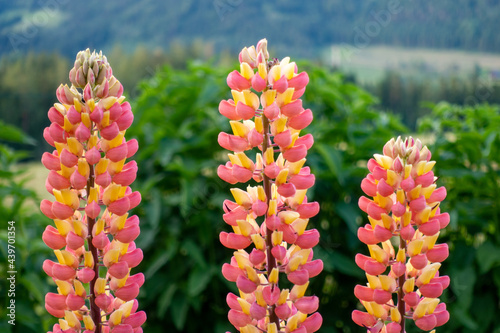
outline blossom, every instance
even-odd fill
[[[135,299],[144,280],[142,272],[131,276],[131,270],[139,264],[143,257],[142,251],[135,246],[135,240],[140,234],[138,216],[129,216],[128,211],[136,207],[141,201],[141,194],[128,186],[136,179],[137,165],[135,161],[126,162],[138,149],[137,140],[125,140],[125,132],[134,120],[130,105],[122,95],[123,87],[114,76],[105,56],[88,50],[79,52],[69,75],[72,86],[62,85],[55,91],[59,102],[47,111],[51,124],[44,131],[44,139],[56,149],[51,153],[45,152],[42,157],[42,162],[49,172],[46,184],[47,191],[54,195],[54,201],[42,200],[40,207],[42,212],[53,221],[55,226],[48,225],[42,236],[45,244],[54,250],[57,262],[46,260],[43,265],[44,270],[58,286],[57,293],[48,293],[45,298],[45,306],[48,312],[61,319],[53,328],[53,332],[142,332],[141,326],[147,317],[143,311],[136,312],[138,304]],[[100,267],[106,267],[106,277],[100,277]]]
[[[446,243],[436,244],[440,231],[448,225],[450,220],[449,214],[440,212],[440,202],[446,198],[446,187],[437,187],[433,169],[435,162],[431,160],[431,153],[418,139],[408,138],[403,140],[399,136],[397,140],[391,139],[384,147],[382,155],[376,154],[368,162],[369,173],[362,181],[361,188],[368,197],[363,196],[359,200],[359,207],[367,214],[370,223],[358,229],[358,238],[368,246],[369,255],[357,254],[355,260],[357,265],[366,272],[368,285],[356,285],[354,292],[367,312],[356,310],[352,313],[353,320],[359,325],[367,328],[369,332],[385,332],[392,333],[405,331],[405,317],[412,317],[417,327],[426,330],[431,330],[446,323],[450,317],[445,304],[440,302],[439,298],[450,283],[449,277],[439,275],[440,264],[448,257],[448,247]],[[393,241],[397,242],[398,248],[396,253]],[[393,294],[397,294],[397,303],[394,302]]]
[[[317,296],[306,296],[309,279],[318,275],[323,270],[323,261],[313,258],[313,248],[319,241],[319,232],[315,229],[307,229],[310,219],[319,212],[318,202],[308,202],[307,190],[315,184],[315,177],[305,164],[307,152],[314,143],[312,134],[301,135],[301,131],[311,123],[313,116],[311,110],[303,108],[301,97],[309,80],[306,72],[298,73],[297,65],[288,58],[270,60],[267,48],[267,42],[264,38],[255,46],[243,49],[240,54],[240,68],[230,73],[227,78],[228,85],[231,89],[232,99],[220,101],[219,112],[230,120],[232,133],[220,132],[218,139],[219,145],[232,152],[228,154],[229,161],[217,169],[220,178],[231,184],[246,183],[253,179],[258,185],[230,189],[234,200],[223,201],[224,221],[232,228],[231,232],[220,232],[220,241],[226,247],[234,250],[230,263],[223,264],[222,275],[228,280],[236,283],[240,295],[229,293],[226,300],[230,308],[228,319],[240,332],[316,332],[320,327],[323,319],[317,311],[320,302]],[[289,289],[280,287],[281,272],[293,286]],[[253,150],[257,150],[255,159],[251,158]]]

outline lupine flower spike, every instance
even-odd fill
[[[125,161],[136,153],[138,146],[136,139],[126,141],[125,132],[134,119],[129,102],[124,102],[123,86],[112,74],[112,70],[103,54],[87,51],[78,52],[74,66],[68,75],[73,86],[61,85],[56,92],[58,102],[47,113],[52,124],[44,130],[43,137],[56,150],[42,155],[42,162],[49,172],[45,188],[55,197],[55,201],[42,200],[41,211],[54,222],[55,226],[48,225],[42,236],[45,244],[54,250],[57,261],[46,260],[43,264],[43,269],[54,281],[57,286],[57,293],[49,292],[45,298],[45,307],[50,314],[60,319],[51,332],[57,333],[66,332],[132,332],[142,332],[141,326],[146,320],[145,311],[139,311],[136,298],[145,276],[141,273],[132,275],[131,270],[141,262],[144,253],[133,243],[140,233],[138,216],[129,216],[127,211],[137,206],[141,200],[140,192],[133,192],[129,186],[136,179],[137,165],[135,161]]]
[[[420,329],[428,331],[445,324],[450,318],[445,303],[440,302],[439,298],[450,283],[449,277],[439,275],[440,264],[449,256],[447,243],[436,244],[440,231],[448,225],[450,220],[448,213],[441,213],[439,205],[446,196],[446,188],[435,185],[437,180],[432,170],[435,162],[431,160],[431,153],[418,139],[408,138],[403,141],[398,136],[397,140],[392,139],[383,147],[383,155],[376,154],[368,162],[369,175],[361,182],[361,187],[367,196],[359,198],[359,207],[367,214],[370,223],[358,229],[358,238],[368,246],[369,255],[357,254],[355,260],[357,265],[366,272],[367,285],[356,285],[354,292],[367,312],[356,310],[351,314],[354,322],[364,327],[371,333],[384,332],[388,333],[405,332],[405,319],[412,319]],[[397,243],[397,253],[394,247]]]
[[[217,140],[223,148],[231,151],[228,162],[218,167],[218,175],[225,181],[232,184],[248,182],[252,179],[263,185],[249,186],[245,190],[238,188],[230,189],[235,201],[226,200],[223,205],[225,222],[232,227],[232,232],[221,232],[220,241],[224,246],[235,250],[231,262],[223,265],[222,272],[226,279],[236,283],[240,295],[229,293],[226,298],[230,309],[228,316],[230,322],[239,331],[245,333],[267,332],[271,333],[284,332],[309,333],[317,331],[322,323],[322,316],[317,312],[319,301],[317,296],[304,296],[310,279],[323,271],[323,261],[313,259],[313,247],[319,242],[319,232],[315,229],[306,230],[309,219],[319,212],[318,202],[308,202],[306,192],[315,183],[315,177],[305,165],[307,152],[313,143],[312,134],[300,135],[301,130],[310,124],[313,118],[311,110],[303,108],[301,99],[309,79],[306,72],[298,73],[296,64],[288,59],[268,59],[267,42],[264,38],[257,45],[242,50],[239,57],[240,70],[231,72],[226,79],[234,99],[224,100],[219,105],[220,113],[230,119],[232,134],[221,132]],[[253,148],[258,151],[253,159],[249,157]],[[288,282],[280,280],[282,275],[286,276]],[[289,284],[292,288],[283,288],[283,284]]]

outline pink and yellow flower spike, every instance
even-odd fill
[[[44,130],[43,137],[56,150],[42,154],[42,162],[49,172],[46,184],[47,191],[54,195],[54,201],[42,200],[40,207],[42,212],[54,222],[54,226],[48,225],[42,236],[43,242],[54,251],[57,261],[46,260],[42,268],[54,281],[57,286],[57,293],[48,293],[45,298],[45,307],[49,313],[60,319],[51,332],[121,332],[140,333],[146,318],[145,311],[138,311],[137,296],[145,278],[142,273],[132,274],[131,270],[142,261],[143,253],[134,243],[140,232],[138,216],[129,216],[128,211],[136,207],[141,201],[141,195],[130,188],[136,177],[137,165],[133,160],[126,162],[137,152],[138,144],[135,139],[127,141],[125,135],[134,118],[130,105],[122,95],[123,87],[113,75],[111,67],[102,53],[91,53],[88,49],[78,53],[74,66],[68,75],[73,86],[61,85],[56,92],[58,102],[47,113],[52,124]]]
[[[230,189],[234,200],[226,200],[223,205],[224,213],[223,218],[233,231],[220,233],[220,241],[226,247],[235,251],[230,262],[223,265],[222,274],[228,280],[236,283],[240,295],[229,293],[226,297],[230,308],[228,319],[237,330],[244,333],[265,332],[273,333],[284,332],[309,333],[317,331],[322,323],[322,317],[317,311],[320,302],[317,296],[306,296],[309,279],[318,275],[323,270],[323,261],[313,258],[313,247],[320,241],[317,229],[307,229],[308,221],[319,212],[319,203],[307,201],[307,190],[315,184],[315,177],[305,164],[307,153],[314,141],[311,134],[301,135],[301,131],[310,124],[313,118],[312,111],[303,107],[301,99],[309,80],[306,72],[298,73],[297,65],[288,58],[270,60],[266,42],[265,38],[255,46],[244,48],[239,55],[240,69],[230,73],[227,78],[228,85],[231,89],[232,99],[220,101],[219,112],[229,119],[232,133],[220,133],[218,139],[219,145],[230,151],[227,164],[218,167],[218,176],[229,184],[256,182],[244,189],[236,188]],[[290,285],[284,289],[283,284]]]
[[[376,154],[368,162],[369,174],[362,180],[361,187],[367,196],[359,198],[359,207],[367,214],[370,223],[358,229],[358,238],[368,246],[368,255],[357,254],[355,260],[357,265],[365,271],[368,283],[356,286],[354,292],[366,311],[353,310],[352,317],[355,323],[366,328],[369,333],[390,333],[405,332],[405,319],[412,319],[421,330],[429,331],[446,323],[450,319],[445,303],[440,302],[439,298],[450,283],[449,277],[439,275],[440,264],[448,257],[448,244],[436,244],[441,229],[446,227],[450,220],[448,213],[441,212],[440,203],[446,198],[446,188],[436,186],[437,178],[432,171],[435,162],[431,160],[431,153],[418,139],[408,138],[403,140],[399,137],[390,141],[383,147],[383,154]]]

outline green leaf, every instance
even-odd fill
[[[317,144],[315,148],[323,158],[330,171],[334,177],[336,177],[341,185],[345,185],[345,180],[342,171],[342,157],[339,151],[335,149],[324,144]]]
[[[185,324],[188,311],[189,307],[188,299],[183,295],[176,293],[173,299],[174,306],[171,307],[172,319],[177,330],[183,330]]]
[[[169,286],[165,288],[161,294],[158,299],[158,306],[157,310],[158,316],[163,317],[166,311],[169,307],[172,301],[174,294],[177,290],[177,285],[175,284],[170,284]]]
[[[500,248],[496,246],[490,241],[487,241],[481,245],[477,250],[476,255],[476,259],[480,268],[480,271],[482,274],[488,271],[495,265],[500,265]]]
[[[7,124],[0,120],[0,140],[3,140],[9,142],[27,144],[32,145],[36,145],[36,141],[32,138],[19,129],[14,126]]]
[[[170,260],[177,251],[178,244],[176,243],[170,242],[167,248],[168,248],[166,252],[163,252],[149,263],[148,268],[145,272],[145,276],[148,277],[153,275]]]
[[[361,217],[358,206],[351,203],[341,202],[335,205],[336,210],[342,218],[348,227],[351,232],[355,235],[357,235],[357,231],[359,227],[359,225],[357,222]]]
[[[195,263],[200,267],[206,267],[207,265],[201,249],[199,245],[197,245],[194,241],[190,240],[188,240],[183,243],[182,248],[182,249],[186,251],[189,257],[194,260]]]
[[[188,296],[194,297],[204,291],[212,277],[213,271],[212,269],[204,269],[196,267],[190,274],[188,281]]]

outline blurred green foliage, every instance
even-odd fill
[[[139,1],[125,0],[118,2],[94,0],[75,2],[64,0],[28,0],[18,1],[0,0],[0,52],[23,52],[27,50],[56,50],[70,56],[84,44],[108,52],[107,47],[118,42],[131,49],[146,41],[149,47],[166,46],[173,37],[186,41],[199,38],[236,50],[265,36],[280,50],[295,57],[317,55],[319,51],[333,44],[346,43],[362,49],[371,43],[409,47],[466,49],[476,51],[499,52],[500,48],[497,20],[500,14],[500,2],[493,0],[443,0],[430,3],[426,1],[381,0],[375,1],[354,0],[350,1],[328,0],[309,2],[298,0],[253,1],[231,0],[198,1],[192,0]]]
[[[42,269],[42,262],[52,255],[52,251],[42,242],[41,235],[45,226],[45,221],[38,209],[39,201],[34,191],[25,187],[27,179],[26,169],[19,165],[19,161],[29,156],[25,151],[13,149],[6,144],[16,144],[20,146],[33,145],[34,140],[15,127],[5,124],[0,120],[0,275],[0,332],[39,332],[41,327],[48,328],[48,324],[53,321],[53,317],[47,313],[44,307],[44,295],[55,285],[45,274]],[[13,318],[7,317],[8,309],[11,299],[15,299],[15,327],[6,322]],[[8,261],[8,244],[15,246],[15,261]],[[10,283],[6,278],[15,275],[15,295],[11,295]],[[15,227],[14,243],[8,241],[13,235],[8,233],[8,227]],[[7,271],[16,271],[13,275]],[[8,225],[9,221],[16,222]],[[14,264],[14,268],[9,266]]]
[[[186,72],[165,68],[141,87],[143,92],[134,104],[135,121],[128,133],[138,138],[140,147],[137,159],[139,166],[138,186],[143,195],[143,203],[137,213],[141,216],[142,226],[139,245],[145,250],[145,259],[141,266],[148,282],[141,293],[148,314],[147,331],[158,332],[166,325],[180,332],[205,331],[207,326],[214,332],[229,329],[225,296],[229,291],[235,291],[235,284],[225,282],[220,272],[221,265],[230,259],[232,251],[223,247],[218,240],[218,232],[229,229],[222,219],[222,201],[230,196],[229,185],[218,179],[215,169],[227,160],[226,152],[216,144],[218,132],[229,129],[228,120],[218,113],[218,102],[231,96],[224,78],[229,71],[192,63]],[[356,237],[356,231],[362,220],[357,204],[360,182],[365,173],[365,162],[369,156],[378,151],[391,136],[406,130],[394,116],[374,111],[375,98],[351,83],[346,83],[341,75],[304,64],[300,70],[308,69],[310,83],[305,95],[304,105],[314,110],[315,120],[307,130],[314,134],[316,142],[308,157],[308,163],[316,175],[317,183],[309,195],[321,204],[322,212],[310,224],[319,229],[323,237],[316,254],[325,261],[325,272],[319,277],[311,280],[311,291],[321,296],[321,311],[325,318],[324,331],[349,331],[353,326],[349,315],[357,303],[352,293],[354,280],[363,276],[361,270],[354,264],[353,256],[361,247]]]
[[[229,68],[193,62],[184,70],[165,67],[140,85],[140,95],[132,102],[135,120],[126,137],[138,139],[140,148],[135,157],[139,166],[138,180],[131,187],[141,191],[144,202],[134,211],[141,218],[141,234],[137,242],[145,254],[144,260],[135,271],[143,271],[147,279],[139,296],[140,307],[148,313],[145,332],[221,332],[232,329],[227,320],[226,293],[236,290],[234,284],[225,281],[220,272],[222,264],[230,259],[232,251],[223,247],[218,240],[219,231],[230,229],[222,220],[222,201],[230,196],[229,185],[217,178],[216,167],[227,160],[226,152],[216,144],[218,132],[229,130],[228,120],[217,112],[219,100],[230,98],[230,91],[225,82]],[[354,285],[366,282],[363,273],[354,263],[355,253],[367,253],[366,246],[356,238],[357,228],[368,221],[356,205],[361,194],[360,183],[367,172],[366,162],[375,153],[380,153],[385,142],[395,135],[408,135],[408,131],[394,115],[376,110],[377,100],[339,74],[304,63],[298,66],[309,73],[310,83],[304,96],[304,105],[313,111],[315,118],[307,130],[314,135],[315,143],[308,156],[308,164],[316,177],[316,184],[309,192],[310,199],[320,202],[321,212],[309,222],[321,232],[321,241],[314,254],[325,261],[325,271],[312,280],[309,290],[320,297],[320,312],[325,320],[321,332],[359,332],[363,330],[351,321],[351,311],[360,305],[353,294]],[[429,146],[437,163],[438,184],[447,186],[448,196],[441,209],[451,213],[451,223],[439,240],[450,244],[450,258],[443,264],[442,273],[451,276],[452,284],[443,296],[451,313],[451,320],[438,332],[498,332],[494,319],[499,310],[500,288],[499,177],[500,111],[497,106],[482,105],[466,108],[442,103],[435,106],[428,117],[421,120],[418,134]],[[37,332],[55,320],[43,310],[43,296],[49,290],[55,290],[41,269],[42,260],[52,257],[52,251],[41,242],[41,233],[49,219],[40,216],[35,205],[28,209],[20,209],[10,215],[7,210],[15,207],[2,200],[0,205],[7,213],[2,220],[16,220],[18,253],[18,325],[16,332]],[[25,201],[35,201],[35,195],[12,177],[2,173],[1,191]],[[14,151],[1,149],[2,172],[13,169],[16,160]],[[0,230],[1,273],[5,271],[5,227]]]
[[[436,174],[441,177],[439,182],[447,188],[448,195],[441,208],[451,214],[451,224],[442,234],[450,246],[450,258],[443,263],[442,271],[451,276],[451,286],[446,298],[449,304],[451,319],[448,325],[450,331],[500,332],[496,317],[500,311],[500,107],[485,104],[468,107],[460,107],[443,102],[434,106],[431,115],[420,120],[420,131],[431,134],[433,138],[430,148],[436,161]]]

